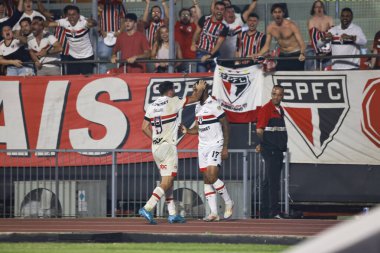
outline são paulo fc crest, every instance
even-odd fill
[[[363,93],[362,110],[362,118],[361,123],[362,131],[367,138],[376,146],[380,149],[380,125],[378,120],[378,116],[380,105],[380,78],[376,78],[374,79],[370,79],[365,86]]]
[[[234,70],[232,71],[226,68],[222,71],[219,72],[223,83],[223,90],[230,103],[232,104],[242,96],[249,87],[251,84],[248,71],[241,71],[241,72]]]
[[[285,110],[287,118],[301,136],[316,158],[321,156],[329,143],[333,141],[334,137],[338,132],[350,108],[347,91],[347,75],[333,75],[319,76],[305,75],[301,76],[273,75],[273,84],[284,86],[284,98],[282,104]]]

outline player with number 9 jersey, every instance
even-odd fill
[[[174,178],[177,174],[178,165],[177,144],[177,139],[179,123],[178,118],[178,112],[188,103],[193,103],[198,101],[202,95],[205,88],[205,81],[201,81],[193,85],[198,88],[194,90],[192,95],[183,99],[177,97],[175,93],[174,84],[169,81],[165,81],[159,85],[158,89],[161,95],[157,100],[150,104],[146,112],[142,125],[142,130],[144,134],[152,140],[152,151],[154,159],[160,171],[161,179],[160,185],[155,188],[151,196],[145,205],[139,210],[139,214],[147,220],[151,224],[156,224],[152,211],[160,200],[165,194],[165,201],[167,205],[169,214],[168,223],[184,223],[185,219],[177,213],[173,195],[173,186]]]

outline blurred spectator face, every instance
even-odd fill
[[[80,17],[79,13],[75,10],[71,9],[67,11],[67,16],[69,23],[73,26],[75,26],[77,23]]]
[[[2,36],[4,39],[5,40],[12,40],[13,38],[13,34],[12,30],[10,26],[4,26],[2,30]]]
[[[275,8],[272,13],[272,16],[274,20],[276,23],[276,24],[280,25],[282,22],[284,18],[284,13],[281,8]]]
[[[342,11],[340,18],[342,27],[344,29],[348,28],[348,27],[351,23],[353,19],[353,16],[351,12],[349,11]]]
[[[38,20],[33,20],[32,23],[32,31],[35,37],[36,36],[37,36],[42,33],[44,29],[43,22],[42,22]]]
[[[24,36],[28,36],[31,32],[31,26],[29,22],[25,21],[21,22],[20,23],[20,30],[22,35]]]
[[[32,11],[33,9],[33,4],[32,0],[25,0],[24,3],[24,11]]]
[[[159,32],[159,36],[160,40],[164,42],[168,42],[169,40],[169,32],[167,27],[161,27],[158,32]]]
[[[161,9],[158,7],[153,7],[152,10],[151,15],[153,16],[151,16],[154,22],[159,22],[161,19]]]
[[[214,11],[213,12],[213,16],[219,21],[223,20],[223,18],[225,10],[225,6],[221,5],[215,5]]]
[[[135,21],[131,19],[126,19],[125,22],[125,29],[127,32],[130,31],[134,30],[135,26]]]
[[[232,24],[235,20],[235,12],[234,8],[230,7],[229,7],[225,9],[225,12],[224,17],[226,22],[230,24],[231,22]]]
[[[247,26],[248,24],[249,31],[256,31],[259,21],[256,17],[249,17],[247,21]]]
[[[226,7],[231,6],[231,1],[227,0],[223,0],[223,4],[224,3]]]
[[[5,7],[3,3],[1,1],[0,4],[0,18],[6,17],[5,16]]]
[[[316,1],[314,5],[314,11],[315,15],[322,15],[324,14],[324,10],[323,5],[320,1]]]
[[[183,10],[180,15],[180,19],[181,23],[186,24],[188,24],[189,23],[191,18],[191,14],[190,11],[186,10]]]
[[[190,8],[191,16],[191,17],[198,18],[196,10],[196,9],[194,6]]]

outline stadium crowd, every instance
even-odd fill
[[[11,0],[0,0],[0,66],[2,75],[14,76],[76,74],[92,74],[95,66],[87,60],[99,60],[98,73],[139,73],[152,72],[163,73],[168,72],[169,66],[167,61],[155,63],[143,63],[138,59],[169,59],[169,8],[167,0],[161,0],[161,5],[153,5],[151,0],[145,0],[145,9],[142,17],[138,18],[136,14],[127,12],[121,0],[98,0],[98,20],[82,16],[79,8],[73,4],[65,6],[61,18],[57,19],[39,0],[34,5],[32,0],[20,0],[16,3]],[[213,71],[216,63],[208,59],[232,59],[222,63],[228,66],[252,64],[258,62],[263,64],[266,70],[334,70],[363,69],[362,58],[326,59],[306,59],[310,56],[361,55],[361,48],[366,46],[367,40],[361,28],[353,22],[354,12],[349,8],[342,8],[340,15],[340,24],[335,25],[332,17],[326,15],[326,11],[323,1],[317,0],[311,6],[310,17],[307,23],[310,39],[307,45],[299,30],[299,25],[289,18],[286,4],[273,4],[271,8],[272,22],[268,26],[265,33],[257,30],[260,20],[255,11],[258,0],[252,0],[241,12],[230,0],[212,1],[209,15],[202,15],[198,0],[192,0],[192,8],[184,8],[179,11],[174,30],[176,59],[200,59],[195,63],[197,72]],[[380,69],[380,58],[366,59],[366,68]],[[189,72],[191,64],[178,62],[174,66],[176,72]],[[378,54],[380,46],[380,32],[375,35],[372,52]],[[91,28],[97,29],[98,34],[97,43],[91,41]],[[266,56],[280,56],[279,60],[275,61],[264,60]],[[271,48],[272,38],[276,39],[276,48]],[[61,65],[58,60],[76,62]],[[244,60],[236,60],[236,58],[247,58]],[[97,44],[97,48],[93,48],[93,44]]]

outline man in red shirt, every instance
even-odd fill
[[[120,60],[127,61],[127,63],[120,64],[119,68],[120,72],[135,73],[142,73],[146,72],[146,64],[140,63],[136,63],[136,59],[146,58],[150,58],[150,51],[147,39],[143,33],[137,31],[136,28],[137,16],[133,13],[128,13],[125,18],[125,31],[121,33],[118,37],[112,53],[111,62],[116,64],[117,56],[117,52],[121,51],[121,56]]]
[[[265,170],[262,185],[262,207],[260,211],[260,218],[281,218],[279,201],[280,183],[280,179],[283,162],[283,154],[287,149],[287,145],[288,137],[284,117],[284,110],[280,104],[284,96],[284,87],[277,85],[273,87],[271,94],[271,100],[260,109],[258,116],[258,121],[256,127],[256,132],[261,143],[256,147],[256,151],[261,153],[265,161]]]
[[[182,54],[183,58],[186,59],[194,59],[197,57],[196,56],[195,52],[190,49],[191,48],[192,40],[194,33],[196,29],[196,24],[192,22],[191,21],[191,13],[189,9],[183,9],[180,10],[179,14],[180,20],[176,22],[175,27],[175,39],[180,47]],[[189,68],[188,69],[189,64],[184,64],[184,66],[182,66],[182,71],[187,72],[188,72]]]

